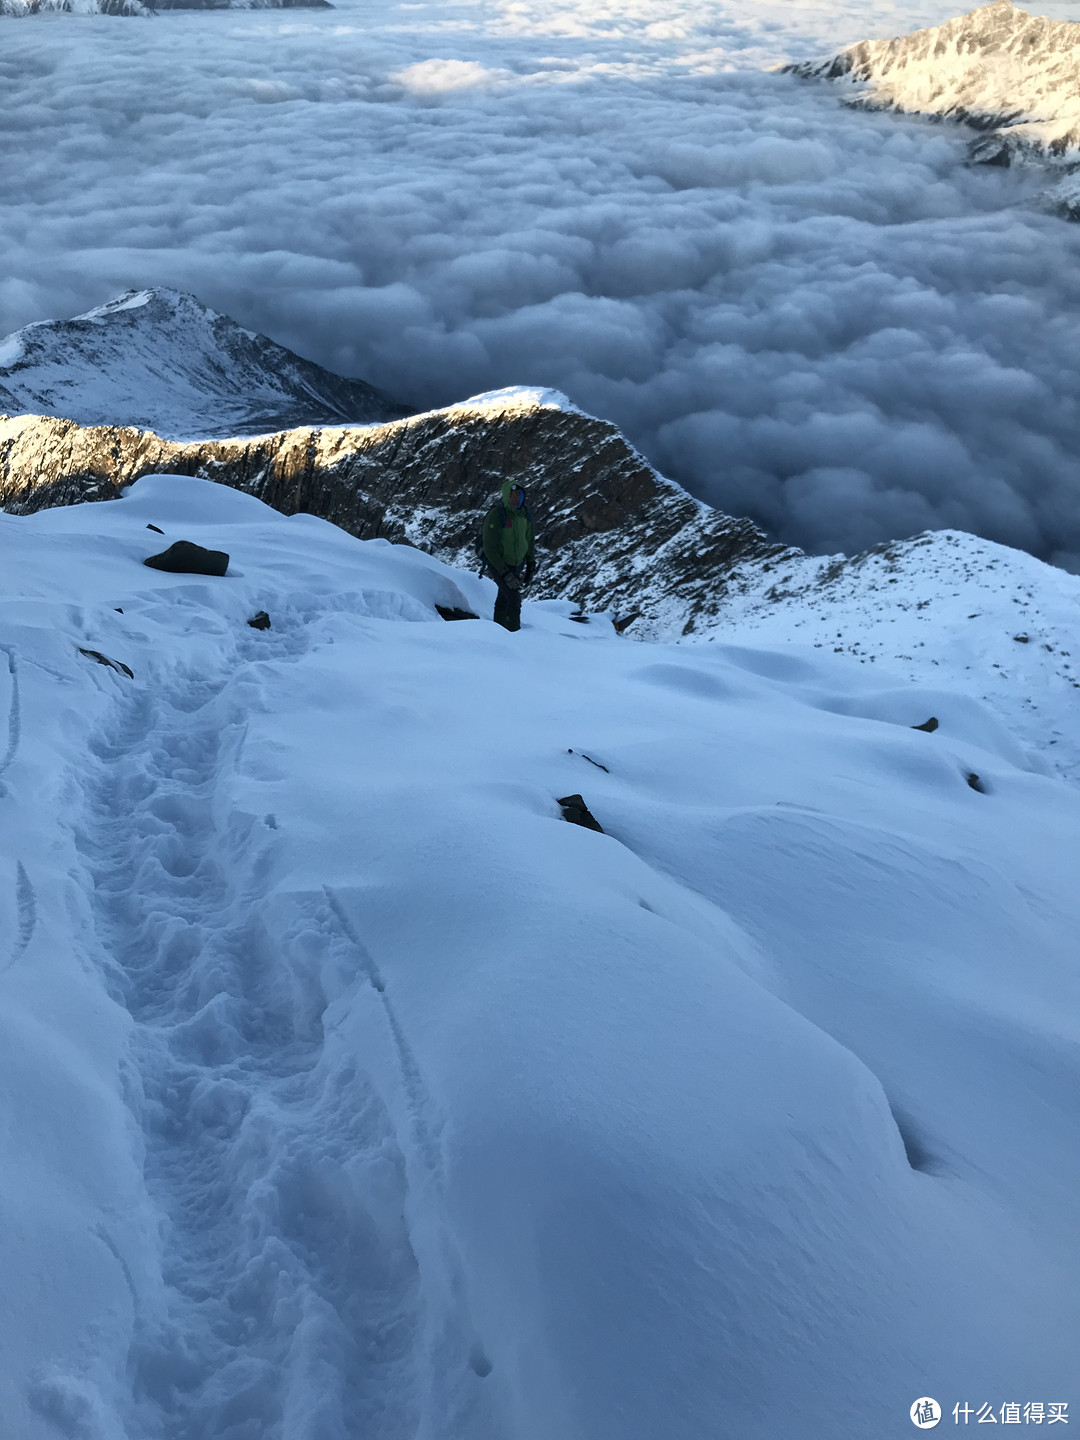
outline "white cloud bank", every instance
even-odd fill
[[[173,284],[326,365],[428,406],[514,382],[555,387],[622,426],[662,468],[723,509],[754,515],[781,538],[819,550],[853,549],[929,526],[956,526],[1080,567],[1080,229],[1028,207],[1038,177],[964,168],[964,134],[920,121],[845,111],[836,94],[765,70],[771,63],[946,19],[948,4],[724,7],[639,0],[575,5],[343,5],[333,12],[182,13],[149,22],[57,15],[4,23],[0,128],[0,334],[32,320],[79,312],[132,286]]]

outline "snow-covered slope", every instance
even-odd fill
[[[87,425],[139,425],[170,436],[250,434],[292,426],[383,421],[407,414],[409,409],[363,382],[339,377],[202,305],[194,296],[160,288],[132,292],[74,319],[33,324],[0,341],[0,412],[55,415]]]
[[[931,690],[943,685],[962,691],[991,710],[1029,755],[1060,774],[1080,781],[1080,579],[1019,552],[960,532],[940,531],[879,547],[853,559],[785,555],[776,563],[744,565],[730,580],[708,641],[738,639],[754,643],[795,643],[850,657],[860,665],[881,667]]]
[[[23,1439],[548,1440],[856,1440],[909,1433],[912,1400],[993,1405],[1070,1400],[1080,1331],[1077,1068],[1080,819],[1074,788],[1036,772],[991,712],[950,689],[964,672],[943,662],[932,689],[812,644],[636,644],[554,602],[525,606],[523,631],[439,620],[434,604],[489,607],[493,587],[411,548],[355,540],[312,516],[284,517],[228,487],[144,478],[120,501],[0,517],[0,781],[0,1273],[4,1274],[0,1432]],[[225,579],[162,575],[139,561],[177,537],[230,551]],[[556,799],[580,791],[607,834],[564,823]]]
[[[950,21],[891,40],[865,41],[850,46],[835,55],[786,67],[801,75],[843,81],[859,87],[854,103],[967,121],[985,133],[972,146],[973,159],[1002,164],[1019,155],[1080,160],[1080,24],[1030,15],[1007,0],[994,0]]]

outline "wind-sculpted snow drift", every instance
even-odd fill
[[[846,82],[860,87],[849,103],[874,108],[892,109],[968,122],[983,133],[971,144],[971,158],[982,163],[1007,164],[1014,158],[1051,159],[1080,163],[1080,23],[1032,16],[1007,0],[996,0],[943,24],[890,40],[858,42],[830,57],[784,67],[800,76]]]
[[[443,624],[436,604],[489,612],[493,586],[411,548],[358,541],[311,515],[283,516],[231,488],[174,476],[142,479],[118,501],[0,517],[0,713],[10,715],[0,811],[0,1265],[5,1293],[0,1432],[24,1440],[360,1440],[768,1440],[903,1434],[916,1395],[951,1404],[1068,1400],[1079,1336],[1077,1051],[1080,826],[1073,788],[1035,772],[991,714],[948,688],[963,670],[943,666],[929,689],[842,654],[776,643],[632,644],[603,623],[573,624],[568,602],[526,603],[519,635],[485,622]],[[148,524],[232,555],[221,580],[147,571]],[[555,797],[581,793],[606,834],[564,823]]]

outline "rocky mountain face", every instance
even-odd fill
[[[382,422],[409,414],[409,408],[361,381],[342,378],[202,305],[194,296],[163,288],[129,292],[74,319],[31,324],[0,341],[0,412],[54,415],[89,426],[129,424],[168,436],[250,434],[313,424]]]
[[[1033,16],[1004,0],[994,0],[940,26],[926,28],[892,40],[858,42],[831,56],[784,67],[799,76],[840,82],[854,89],[848,103],[872,108],[891,109],[966,122],[981,132],[971,143],[971,159],[981,163],[1004,164],[1023,159],[1064,163],[1080,162],[1080,23]]]
[[[585,415],[553,392],[510,389],[424,414],[372,427],[301,427],[247,439],[172,441],[135,427],[78,425],[67,419],[25,416],[0,420],[0,506],[12,513],[27,513],[47,507],[116,497],[124,486],[149,473],[198,475],[244,490],[286,514],[309,513],[323,517],[359,537],[411,543],[450,563],[476,568],[474,545],[481,518],[507,477],[525,485],[543,547],[543,565],[534,597],[568,597],[592,611],[643,612],[636,633],[688,633],[709,623],[721,604],[726,578],[740,562],[764,567],[793,552],[772,544],[751,521],[733,519],[702,504],[656,473],[610,423]]]

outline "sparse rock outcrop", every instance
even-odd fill
[[[713,511],[655,472],[610,423],[582,414],[553,392],[509,390],[379,426],[295,429],[249,439],[168,441],[149,431],[123,427],[81,427],[70,421],[34,415],[0,420],[0,506],[12,513],[27,513],[50,506],[115,498],[124,486],[149,473],[200,475],[253,494],[283,513],[311,512],[358,536],[409,542],[451,563],[474,567],[478,522],[505,478],[518,479],[527,487],[542,543],[542,570],[530,598],[569,596],[591,610],[644,611],[634,633],[694,631],[716,613],[733,566],[795,553],[771,544],[754,524]]]
[[[890,40],[858,42],[833,55],[784,67],[799,76],[843,82],[855,89],[848,102],[870,108],[886,108],[965,122],[982,132],[971,143],[971,159],[983,163],[1009,164],[1014,158],[1080,162],[1080,23],[1033,16],[1004,0],[997,0],[945,23]]]

